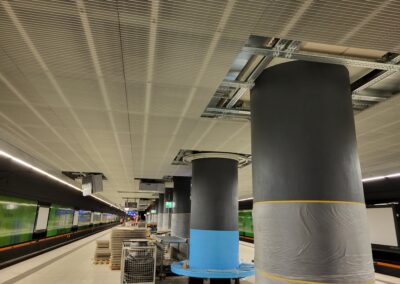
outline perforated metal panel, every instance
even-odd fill
[[[271,36],[388,51],[400,51],[398,21],[400,5],[397,1],[319,1],[227,0],[189,1],[95,0],[13,1],[1,0],[0,5],[0,138],[50,164],[57,170],[101,171],[110,179],[104,183],[103,196],[118,203],[122,201],[120,191],[135,191],[134,177],[160,178],[165,175],[189,175],[189,166],[172,166],[171,162],[181,148],[250,153],[249,122],[217,121],[199,118],[242,47],[250,35]],[[359,141],[363,170],[373,173],[398,168],[396,161],[388,162],[385,168],[378,165],[382,160],[373,158],[398,154],[395,138],[387,131],[378,139],[392,142],[383,154],[376,143],[373,147],[364,137],[373,136],[374,130],[393,122],[398,116],[376,110],[380,115],[378,120],[373,119],[376,109],[371,107],[368,124],[377,124],[375,128],[363,128]],[[251,173],[247,168],[240,171],[240,190],[247,193],[251,188]],[[387,85],[396,85],[397,79],[388,78]]]

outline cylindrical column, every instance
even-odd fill
[[[252,159],[254,202],[253,218],[255,233],[255,251],[256,283],[286,283],[295,281],[307,283],[373,283],[374,274],[358,156],[357,152],[355,131],[348,72],[344,66],[297,61],[278,65],[267,69],[259,76],[251,96],[252,124]]]
[[[148,213],[149,213],[148,217],[149,221],[148,223],[153,223],[157,222],[157,214],[155,213],[151,213],[153,212],[157,212],[156,208],[154,204],[153,204],[149,206]]]
[[[237,193],[238,171],[237,167],[239,163],[235,160],[220,158],[205,158],[203,159],[197,159],[192,162],[192,182],[191,205],[189,266],[194,269],[213,269],[220,270],[237,268],[239,266],[238,245],[239,238],[238,229],[238,204]]]
[[[157,202],[157,228],[158,230],[162,230],[163,228],[163,224],[164,206],[164,194],[159,194],[159,198]]]
[[[164,207],[163,224],[162,228],[165,230],[167,230],[171,229],[171,218],[172,210],[171,208],[167,208],[167,202],[172,203],[173,195],[173,189],[171,188],[166,188],[165,190],[164,203]]]
[[[190,199],[191,181],[191,177],[173,177],[174,186],[173,201],[174,206],[172,211],[171,230],[171,235],[184,238],[189,238],[190,216]]]

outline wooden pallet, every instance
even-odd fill
[[[120,270],[121,269],[120,265],[110,265],[111,270]]]
[[[94,264],[96,265],[103,264],[109,264],[110,262],[110,260],[108,259],[104,260],[94,260]]]
[[[97,248],[109,248],[109,242],[110,244],[109,240],[97,240]]]

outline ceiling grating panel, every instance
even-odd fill
[[[224,98],[227,105],[237,92],[237,82],[230,82],[229,87],[219,88],[227,73],[248,79],[240,66],[233,66],[243,46],[251,35],[275,38],[291,39],[295,42],[333,45],[382,51],[400,52],[400,30],[398,23],[400,8],[398,1],[256,0],[161,1],[123,0],[93,0],[15,1],[0,0],[0,138],[16,145],[40,160],[47,161],[56,169],[74,170],[88,172],[102,172],[107,176],[102,197],[122,205],[120,190],[137,193],[138,185],[131,182],[134,177],[160,178],[175,175],[190,175],[190,166],[175,166],[170,163],[181,148],[197,151],[224,151],[250,154],[250,124],[245,113],[237,119],[238,114],[218,113],[219,105],[210,116],[224,119],[201,118],[202,114],[210,101],[217,105]],[[369,108],[356,115],[359,134],[360,154],[363,172],[373,174],[398,168],[398,163],[392,159],[382,166],[383,157],[398,155],[398,144],[389,132],[397,130],[397,117],[389,102],[397,102],[395,95],[400,91],[396,72],[386,71],[373,78],[364,89],[357,89],[355,109]],[[248,194],[251,190],[251,166],[239,170],[240,192]],[[249,92],[243,92],[232,106],[248,111]],[[363,78],[369,72],[353,67],[355,81]],[[288,59],[276,58],[269,64],[278,64]],[[379,132],[378,138],[371,140],[372,132]],[[257,66],[260,56],[251,63]],[[381,98],[390,98],[378,104]],[[264,45],[271,48],[271,42]]]

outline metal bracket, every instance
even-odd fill
[[[286,49],[286,52],[285,57],[289,59],[291,58],[293,54],[299,47],[301,42],[299,41],[292,41]]]

